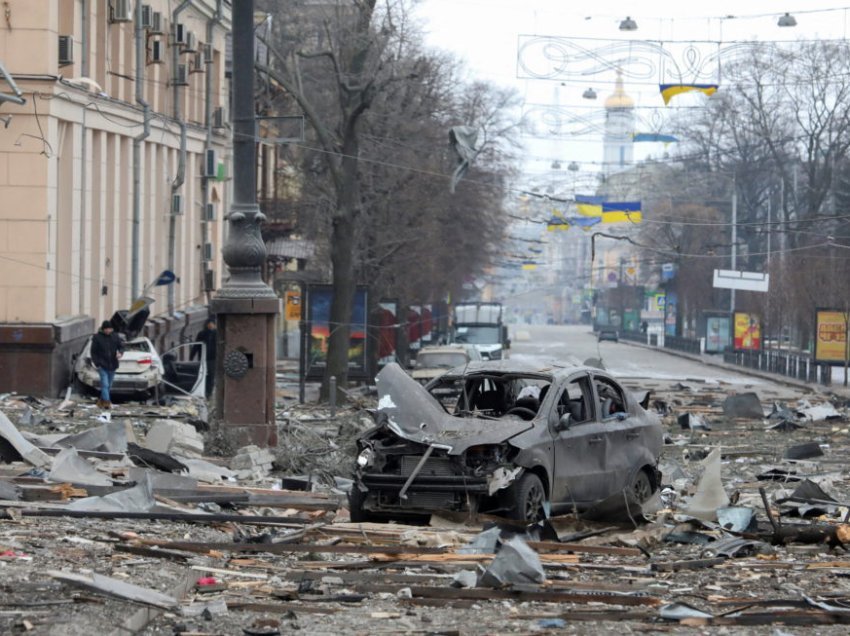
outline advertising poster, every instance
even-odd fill
[[[757,315],[740,312],[734,313],[734,348],[737,350],[757,350],[761,348],[760,322]]]
[[[376,321],[378,329],[378,344],[379,348],[378,357],[378,362],[379,366],[383,366],[391,362],[397,361],[398,321],[398,301],[392,300],[384,300],[378,303],[377,317]]]
[[[410,351],[417,352],[422,347],[421,338],[421,306],[413,305],[408,308],[407,318],[408,340]]]
[[[301,320],[302,312],[302,304],[300,292],[294,291],[285,291],[285,319],[289,321],[296,321]]]
[[[816,312],[815,360],[818,363],[844,364],[847,342],[847,323],[845,319],[845,313],[837,310],[819,309]]]
[[[730,318],[727,316],[709,316],[706,320],[706,345],[705,350],[709,353],[719,353],[724,351],[731,341],[730,334]]]
[[[307,377],[311,379],[318,379],[322,377],[326,365],[328,341],[330,333],[330,310],[333,294],[331,285],[313,285],[309,287],[308,302],[308,316],[310,340],[308,372]],[[356,289],[350,322],[350,341],[348,359],[349,377],[366,377],[366,341],[366,316],[367,298],[366,287]]]
[[[428,304],[422,306],[421,317],[421,341],[423,345],[432,343],[432,333],[434,328],[433,319],[432,305]]]
[[[676,336],[677,312],[677,296],[675,292],[667,292],[665,299],[665,313],[664,322],[665,334],[667,335]]]

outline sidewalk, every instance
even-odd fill
[[[850,400],[850,387],[846,387],[841,384],[833,384],[829,386],[807,382],[782,375],[727,363],[711,354],[696,355],[669,348],[654,346],[629,340],[619,339],[620,343],[664,353],[704,364],[711,367],[722,369],[758,378],[799,389],[827,395],[834,395],[841,398]]]

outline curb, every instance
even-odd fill
[[[752,369],[748,367],[739,366],[704,358],[704,357],[672,349],[644,344],[628,340],[620,339],[620,343],[650,350],[660,352],[701,363],[707,366],[727,370],[784,385],[790,387],[817,393],[838,395],[845,398],[850,397],[850,389],[840,388],[846,390],[847,394],[843,395],[837,391],[837,387],[814,384],[794,379],[781,375]]]

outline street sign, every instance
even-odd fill
[[[714,274],[713,287],[716,288],[742,290],[748,291],[767,292],[769,285],[769,274],[764,274],[757,272],[751,272],[731,270],[723,270],[715,269]]]

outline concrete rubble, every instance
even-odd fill
[[[448,634],[525,633],[556,629],[573,633],[690,631],[695,628],[777,634],[816,625],[817,633],[846,634],[850,599],[850,487],[848,406],[845,399],[789,388],[773,392],[756,385],[747,388],[743,404],[722,384],[652,380],[630,388],[650,389],[664,419],[667,440],[662,461],[663,481],[656,508],[644,507],[643,517],[594,519],[565,515],[525,527],[496,518],[432,517],[429,525],[350,523],[345,495],[353,463],[353,439],[372,424],[366,398],[332,416],[327,408],[298,404],[289,396],[278,399],[279,448],[225,449],[213,432],[200,425],[199,410],[190,400],[161,407],[135,403],[117,404],[106,423],[86,400],[45,400],[13,395],[0,397],[0,633],[55,634],[110,633],[198,634],[418,632]],[[773,405],[756,416],[756,404]]]

